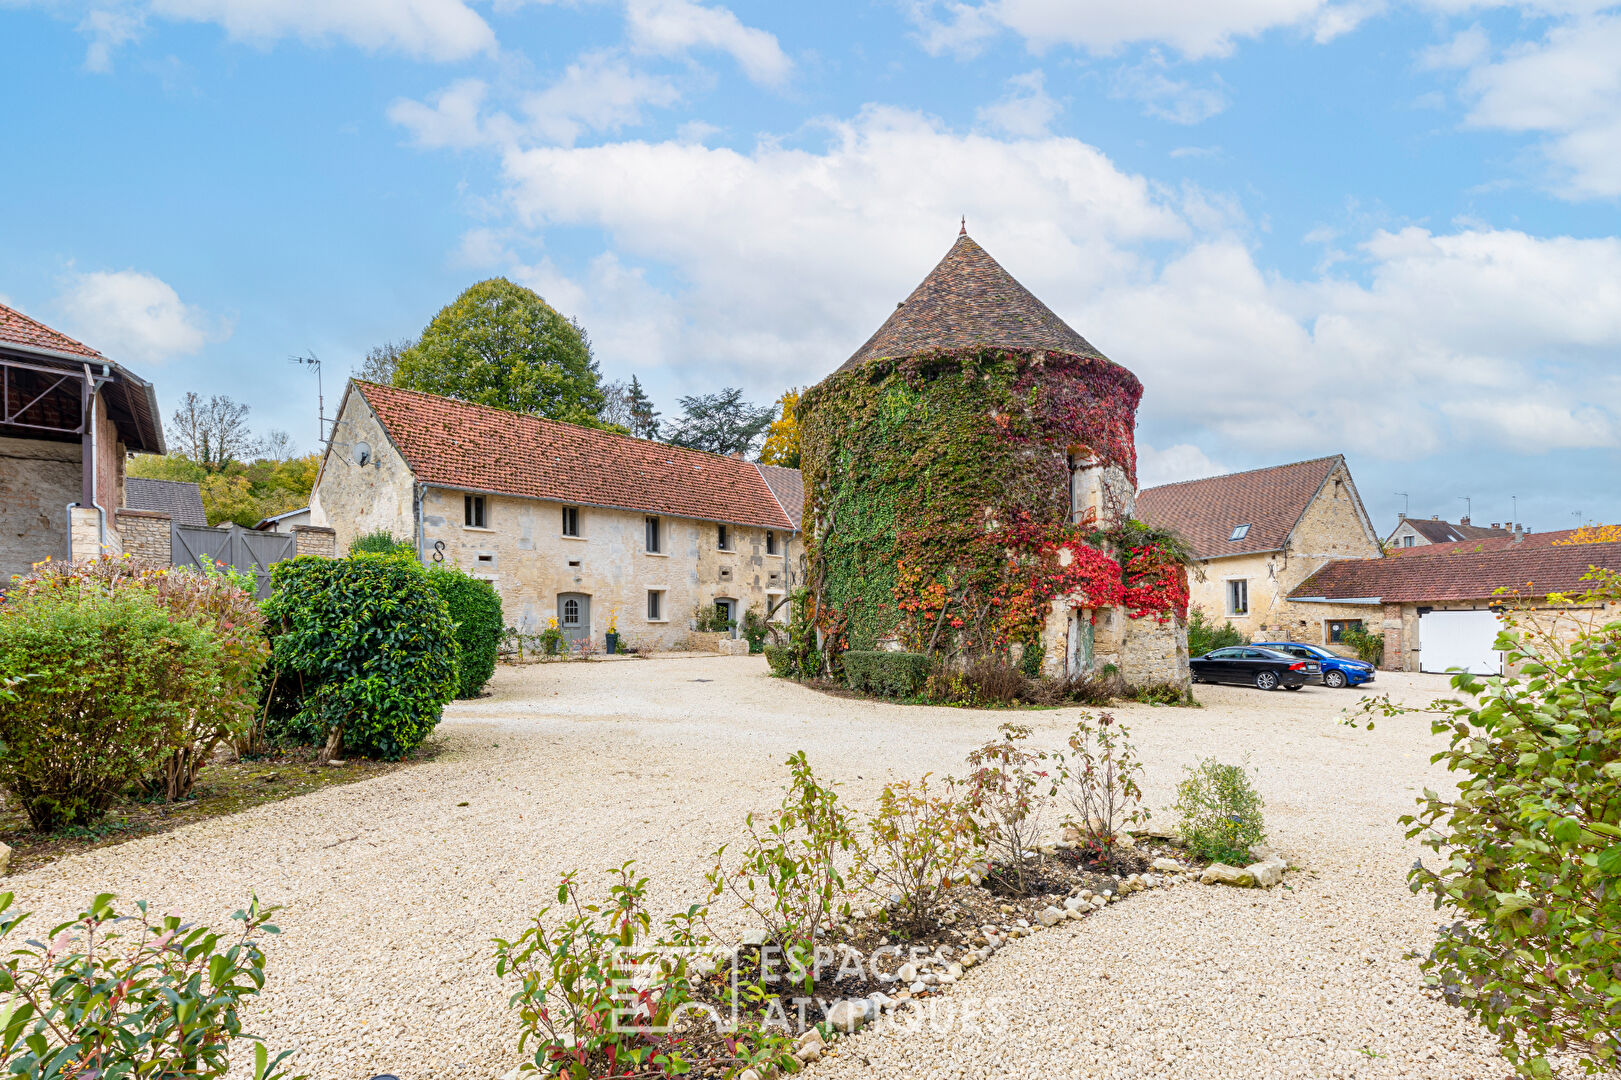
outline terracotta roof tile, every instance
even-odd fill
[[[356,381],[356,385],[420,481],[441,486],[787,530],[794,529],[756,466],[742,459],[713,455],[423,393]]]
[[[1500,543],[1496,540],[1461,542],[1402,550],[1400,555],[1378,559],[1342,560],[1327,564],[1293,590],[1291,598],[1320,597],[1332,599],[1378,598],[1391,603],[1490,599],[1498,588],[1507,588],[1525,596],[1544,596],[1551,592],[1579,594],[1589,587],[1580,580],[1594,566],[1621,571],[1621,543],[1555,545],[1551,541],[1569,532],[1530,535],[1551,538],[1542,542]]]
[[[97,358],[101,355],[95,350],[7,306],[0,304],[0,345],[11,344],[75,354],[89,358]]]
[[[1187,541],[1198,559],[1280,550],[1332,470],[1344,460],[1337,455],[1295,463],[1144,489],[1137,497],[1137,517],[1149,524],[1174,531]],[[1249,525],[1242,539],[1230,539],[1237,526]]]
[[[1460,523],[1447,522],[1436,519],[1418,519],[1408,518],[1398,523],[1398,530],[1402,523],[1406,523],[1432,544],[1500,536],[1505,534],[1506,530]]]
[[[840,372],[872,358],[894,358],[988,347],[1016,350],[1043,350],[1101,359],[1107,359],[1005,270],[964,232],[919,286],[892,312],[875,334],[840,367]]]
[[[760,464],[757,467],[796,529],[801,527],[804,498],[802,475],[800,469]]]

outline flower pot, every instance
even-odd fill
[[[605,635],[606,647],[606,652],[611,655],[616,653],[619,637],[618,633],[608,633]]]

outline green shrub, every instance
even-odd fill
[[[265,958],[254,935],[278,930],[265,921],[274,910],[254,903],[232,915],[243,927],[222,949],[223,936],[172,914],[153,920],[144,901],[133,916],[118,916],[111,894],[101,894],[77,918],[40,935],[49,945],[32,940],[21,944],[0,961],[0,992],[8,1001],[0,1020],[0,1067],[7,1075],[39,1080],[79,1077],[221,1078],[227,1074],[232,1039],[248,1039],[254,1044],[254,1080],[285,1080],[288,1074],[279,1068],[290,1052],[271,1058],[259,1038],[243,1033],[239,1012],[265,985]],[[11,937],[28,914],[8,914],[14,894],[0,893],[0,939]]]
[[[770,634],[771,628],[766,619],[758,607],[752,607],[745,612],[742,629],[743,637],[748,641],[751,655],[761,653]]]
[[[1171,682],[1150,682],[1131,687],[1130,698],[1137,703],[1160,706],[1185,707],[1198,707],[1198,703],[1193,697],[1191,691]]]
[[[764,645],[763,651],[770,666],[773,675],[780,677],[791,677],[793,673],[793,654],[790,647],[778,645]]]
[[[493,675],[503,631],[502,610],[499,596],[490,582],[474,577],[457,567],[436,564],[426,568],[427,579],[444,602],[456,627],[455,633],[458,645],[458,698],[475,698]]]
[[[382,529],[357,536],[351,543],[347,551],[348,555],[365,554],[400,555],[416,556],[416,551],[412,544],[406,541],[395,539],[388,530]]]
[[[1384,637],[1382,633],[1375,633],[1353,627],[1345,630],[1342,634],[1342,643],[1353,650],[1359,659],[1377,666],[1383,663],[1384,647]]]
[[[1432,732],[1450,741],[1438,758],[1455,775],[1456,795],[1424,790],[1417,813],[1402,818],[1409,836],[1437,853],[1434,866],[1416,863],[1408,877],[1412,891],[1427,893],[1449,917],[1422,966],[1428,982],[1498,1037],[1504,1055],[1522,1076],[1554,1076],[1549,1054],[1558,1054],[1575,1071],[1613,1075],[1621,1061],[1617,1007],[1621,997],[1621,625],[1611,606],[1621,599],[1621,575],[1595,570],[1591,592],[1569,603],[1581,616],[1522,615],[1511,610],[1494,645],[1520,673],[1499,679],[1457,674],[1451,684],[1469,698],[1432,702]],[[1390,714],[1421,711],[1394,705],[1386,698],[1364,704]]]
[[[1053,756],[1046,751],[1028,750],[1021,744],[1033,734],[1028,726],[1006,723],[999,726],[1000,737],[969,753],[967,760],[973,771],[960,784],[980,825],[980,834],[989,857],[1003,885],[1018,895],[1025,895],[1031,883],[1028,861],[1043,830],[1046,814],[1059,788],[1058,780],[1045,763]]]
[[[175,620],[148,591],[129,589],[110,594],[52,589],[10,597],[0,608],[0,676],[29,675],[12,689],[16,700],[0,701],[0,782],[15,796],[35,828],[44,831],[97,820],[127,787],[157,773],[188,725],[193,708],[215,688],[223,650],[221,644],[196,620]]]
[[[1187,631],[1189,655],[1195,657],[1204,655],[1214,649],[1249,644],[1250,638],[1232,626],[1231,621],[1226,621],[1219,627],[1209,621],[1201,607],[1191,607],[1188,614]]]
[[[852,650],[840,654],[847,685],[852,689],[881,696],[902,697],[913,697],[922,686],[929,673],[930,663],[928,657],[917,653],[881,651]]]
[[[954,782],[946,780],[943,794],[931,793],[928,774],[915,783],[900,782],[883,787],[877,807],[867,822],[866,843],[856,849],[857,883],[887,907],[883,918],[910,933],[925,934],[936,930],[950,890],[969,881],[979,856],[981,840],[979,822],[969,801],[956,797]]]
[[[450,614],[420,565],[407,557],[362,554],[336,560],[305,556],[278,563],[271,572],[275,591],[262,605],[273,630],[273,659],[279,680],[298,681],[295,712],[284,718],[285,730],[297,737],[325,740],[327,757],[340,745],[363,755],[395,760],[419,746],[439,720],[443,705],[453,698],[457,685],[457,642]]]
[[[1242,865],[1250,861],[1251,848],[1264,842],[1263,802],[1243,767],[1223,764],[1208,758],[1191,768],[1178,787],[1175,808],[1181,819],[1177,831],[1190,852],[1203,860]]]

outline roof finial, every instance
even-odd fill
[[[962,236],[966,236],[966,218],[963,214],[961,221],[961,225],[959,235]]]

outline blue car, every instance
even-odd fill
[[[1289,655],[1320,662],[1322,683],[1331,688],[1355,687],[1374,680],[1376,672],[1374,665],[1360,660],[1344,658],[1318,646],[1295,642],[1255,642],[1257,646],[1279,651]]]

